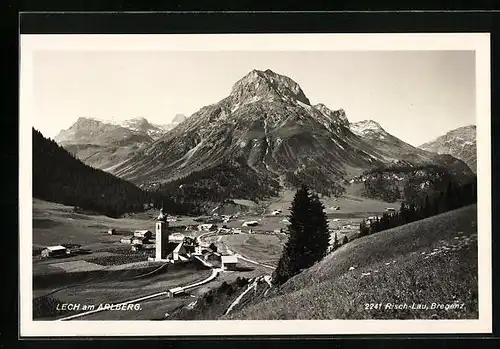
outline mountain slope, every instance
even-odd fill
[[[116,217],[126,212],[139,211],[144,210],[144,204],[149,202],[148,195],[138,187],[131,183],[110,174],[86,165],[74,157],[55,142],[46,138],[38,131],[33,128],[33,197],[41,199],[91,210],[111,216]]]
[[[424,150],[441,154],[448,154],[465,162],[475,174],[476,172],[477,160],[476,137],[476,125],[470,125],[455,129],[431,141],[421,145],[418,147]]]
[[[142,184],[150,184],[156,182],[167,182],[225,163],[230,163],[261,178],[268,178],[290,185],[304,181],[325,192],[334,192],[338,190],[338,181],[359,169],[382,163],[367,143],[352,133],[346,125],[345,113],[328,111],[325,106],[313,107],[298,84],[289,78],[275,73],[269,70],[261,71],[254,70],[235,84],[229,96],[215,104],[204,107],[136,156],[111,171],[117,175]]]
[[[155,140],[167,132],[159,126],[151,124],[144,118],[131,119],[124,122],[120,125],[104,122],[90,118],[79,118],[69,129],[63,130],[55,137],[55,141],[86,164],[96,168],[106,170],[128,159],[136,154],[138,150],[151,143]]]
[[[365,120],[350,124],[351,131],[360,137],[376,149],[378,155],[388,161],[392,161],[403,160],[409,162],[416,163],[427,162],[432,154],[417,148],[388,133],[380,124],[372,120]]]
[[[172,120],[169,124],[161,125],[160,127],[167,131],[171,130],[172,129],[181,123],[187,118],[185,115],[181,114],[176,114]]]

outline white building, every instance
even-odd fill
[[[201,231],[211,231],[215,229],[215,228],[214,224],[202,224],[198,225],[198,230]]]
[[[49,257],[62,256],[68,254],[69,252],[67,248],[63,246],[59,245],[55,246],[49,246],[42,250],[41,255],[43,257]]]
[[[185,235],[180,233],[174,233],[169,235],[169,242],[172,242],[179,243],[183,241],[185,237]]]
[[[134,237],[143,238],[151,239],[152,237],[152,232],[149,230],[136,230],[133,235]]]
[[[242,226],[246,227],[249,226],[256,226],[260,223],[257,221],[247,221],[243,222]]]
[[[122,238],[120,241],[121,243],[126,244],[131,244],[134,237],[128,237],[126,238]]]
[[[230,269],[236,265],[238,261],[237,262],[237,257],[234,255],[224,255],[222,256],[221,257],[221,266],[222,270],[225,270]]]

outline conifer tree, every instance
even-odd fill
[[[333,249],[337,249],[339,245],[338,237],[337,236],[337,232],[335,232],[334,236]]]
[[[317,195],[310,193],[308,188],[303,185],[296,193],[293,200],[290,212],[288,231],[289,238],[284,248],[273,277],[273,282],[277,284],[281,284],[304,269],[311,266],[326,255],[329,243],[328,225],[324,208]]]
[[[360,224],[360,236],[365,236],[369,234],[369,228],[368,228],[366,223],[365,220],[362,220]]]
[[[346,242],[347,244],[349,240],[348,239],[347,235],[344,235],[343,239],[342,240],[342,245],[346,244]]]

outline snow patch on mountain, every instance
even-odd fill
[[[365,120],[363,121],[356,122],[350,124],[350,128],[352,132],[359,136],[365,136],[368,134],[378,133],[382,135],[387,132],[381,127],[379,123],[372,120]]]
[[[145,133],[153,139],[157,139],[163,135],[165,131],[161,126],[150,123],[146,118],[143,117],[133,118],[133,119],[126,120],[120,125],[123,127],[135,132],[141,133]]]

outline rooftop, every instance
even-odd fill
[[[62,250],[66,250],[66,247],[59,245],[55,246],[49,246],[45,248],[49,250],[51,251]]]

